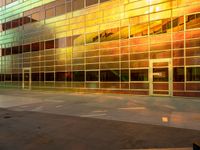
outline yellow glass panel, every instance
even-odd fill
[[[150,15],[150,21],[162,19],[166,18],[170,18],[171,16],[171,11],[169,10],[170,11],[165,11],[157,13],[151,14]]]
[[[76,24],[74,23],[84,22],[85,20],[85,16],[81,16],[79,17],[75,17],[69,20],[70,22],[70,24]]]
[[[69,24],[69,20],[64,20],[56,22],[56,26],[55,24],[56,27],[61,26],[68,25]]]
[[[138,9],[125,12],[125,18],[136,16],[139,16],[144,14],[148,14],[149,12],[149,7],[146,7]]]
[[[120,21],[115,21],[117,22],[108,23],[100,25],[100,30],[104,30],[109,29],[112,27],[113,28],[119,27],[120,25]]]
[[[80,29],[73,30],[73,35],[77,35],[84,34],[85,30],[84,28]]]
[[[85,17],[86,21],[89,20],[96,19],[97,18],[101,18],[103,15],[102,11],[99,11],[91,14],[87,14]]]
[[[125,11],[131,10],[143,7],[150,5],[149,4],[147,0],[140,0],[142,1],[138,1],[131,3],[127,4],[125,7]]]
[[[132,26],[130,29],[130,37],[144,36],[148,35],[148,23],[144,23],[146,24],[141,24]]]
[[[149,15],[144,15],[140,16],[132,17],[130,19],[130,24],[133,25],[139,24],[143,23],[148,22],[149,18]]]
[[[116,21],[120,19],[121,15],[119,14],[115,15],[109,16],[108,17],[104,17],[104,20],[103,20],[105,23],[108,22]]]
[[[122,19],[121,22],[121,26],[128,26],[129,24],[129,19]]]
[[[100,41],[99,40],[99,36],[98,32],[94,32],[96,33],[92,33],[86,34],[86,43],[91,43]]]
[[[69,30],[69,26],[63,26],[55,28],[55,32],[63,32]]]
[[[85,23],[84,22],[80,22],[82,23],[72,24],[71,23],[70,28],[71,30],[81,28],[85,26]]]

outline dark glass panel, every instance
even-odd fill
[[[125,81],[123,82],[129,81],[129,70],[121,70],[121,80],[122,82]]]
[[[34,51],[39,51],[40,50],[40,46],[39,42],[35,42],[37,43],[32,43],[32,45],[31,50]]]
[[[21,45],[19,46],[18,47],[18,52],[19,54],[23,52],[23,46]]]
[[[5,74],[5,81],[11,81],[11,74]]]
[[[3,23],[2,25],[2,29],[3,31],[6,30],[6,23]]]
[[[12,74],[12,81],[18,81],[19,79],[19,78],[18,74]]]
[[[46,41],[45,44],[45,49],[53,49],[54,47],[54,40],[48,40],[50,41]]]
[[[98,3],[98,0],[86,0],[86,6],[88,6],[93,5]]]
[[[99,79],[99,72],[97,71],[87,71],[86,74],[86,80],[89,81],[98,81]]]
[[[19,24],[20,26],[23,25],[23,18],[19,18]]]
[[[73,76],[71,72],[66,72],[65,75],[66,81],[72,81],[72,78]]]
[[[54,81],[54,73],[45,73],[45,80],[48,81]]]
[[[18,74],[19,80],[20,81],[22,81],[22,74]]]
[[[11,21],[6,23],[5,24],[5,30],[11,29],[12,25],[11,26]]]
[[[17,74],[12,74],[12,81],[18,81],[19,79],[19,75]]]
[[[120,77],[119,70],[104,70],[106,71],[101,71],[100,74],[100,80],[104,82],[116,81],[120,81]]]
[[[148,69],[139,69],[137,70],[131,70],[131,81],[148,81]]]
[[[44,50],[45,43],[44,42],[40,42],[40,50]]]
[[[40,81],[44,81],[44,73],[40,73],[39,75],[40,77]]]
[[[26,16],[24,17],[23,18],[23,24],[27,24],[31,22],[31,17],[30,16]]]
[[[12,46],[12,54],[18,54],[18,49],[19,47],[18,46],[14,46],[13,48]]]
[[[12,21],[12,28],[18,27],[19,25],[19,19],[16,19]]]
[[[4,74],[0,74],[0,81],[4,81],[5,79],[5,75]]]
[[[59,81],[65,81],[66,75],[66,73],[64,72],[56,72],[56,79],[54,80]]]
[[[77,71],[73,72],[73,81],[85,81],[85,76],[84,71]]]
[[[30,52],[30,44],[26,44],[28,45],[23,45],[23,52],[25,53],[26,52]]]
[[[5,55],[11,55],[11,51],[12,52],[11,48],[6,48],[5,51]]]
[[[178,68],[173,68],[173,81],[176,82],[184,82],[184,67],[176,67]]]
[[[73,11],[78,10],[84,8],[84,0],[73,0],[72,3],[73,4],[72,7]]]
[[[189,67],[191,68],[187,68],[187,81],[200,81],[200,67]]]
[[[39,73],[32,73],[31,77],[32,79],[30,80],[35,81],[39,81],[39,76],[40,78]]]

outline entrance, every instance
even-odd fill
[[[31,68],[23,68],[23,72],[22,83],[22,88],[25,90],[30,90],[31,88]]]
[[[149,80],[150,78],[150,95],[165,96],[172,96],[172,90],[173,92],[172,85],[172,67],[171,60],[169,59],[158,59],[154,60],[151,60],[150,63]]]

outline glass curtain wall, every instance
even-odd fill
[[[36,1],[28,0],[2,0],[0,6],[0,87],[7,87],[22,88],[25,81],[24,70],[30,70],[28,76],[31,83],[30,85],[32,89],[77,89],[93,91],[109,91],[123,93],[129,93],[143,95],[195,96],[200,96],[200,2],[197,0],[93,0],[40,0]],[[156,92],[151,92],[152,88]]]

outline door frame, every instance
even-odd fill
[[[173,96],[173,73],[172,64],[172,60],[169,58],[164,58],[162,59],[151,59],[150,61],[149,76],[149,95],[154,96]],[[169,75],[168,82],[168,93],[167,95],[163,94],[154,94],[153,91],[153,63],[157,63],[155,62],[167,62],[168,64],[168,77]]]
[[[27,68],[23,68],[22,71],[22,89],[25,90],[31,90],[31,68],[29,67],[25,67]],[[28,88],[26,88],[25,83],[27,81],[24,81],[25,77],[24,75],[25,73],[29,73],[29,77],[28,86],[29,84]]]

